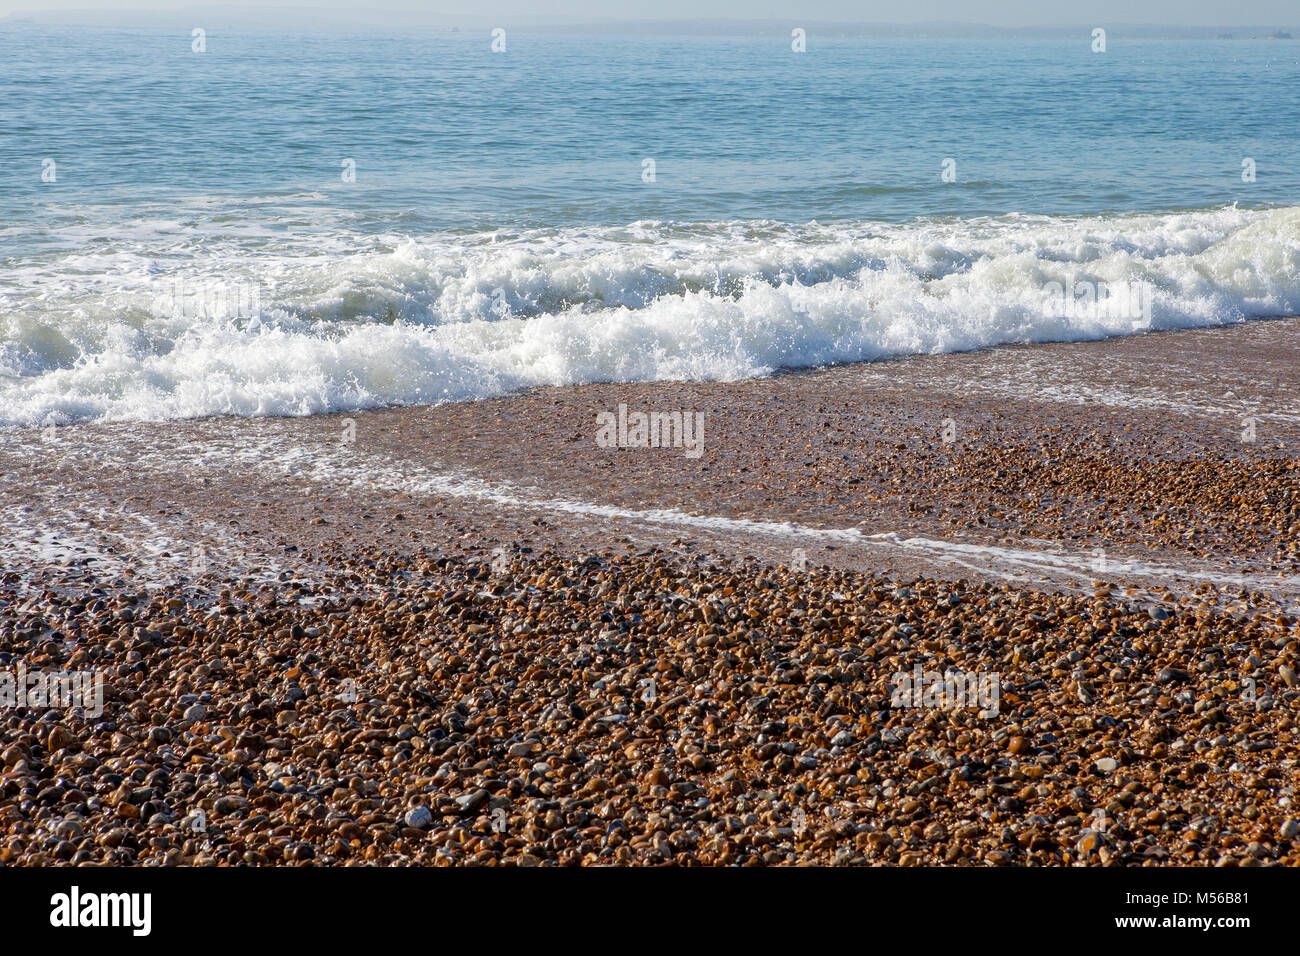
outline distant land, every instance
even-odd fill
[[[1299,27],[1274,23],[1227,27],[1125,23],[1109,20],[1066,26],[1004,27],[953,21],[910,23],[820,21],[794,16],[782,20],[708,19],[621,20],[567,17],[475,17],[448,15],[432,12],[387,10],[381,7],[276,9],[251,7],[237,8],[196,6],[176,11],[140,10],[30,10],[0,16],[0,26],[67,26],[135,28],[255,28],[298,32],[333,31],[392,33],[399,22],[401,32],[447,32],[506,27],[525,33],[571,33],[701,36],[786,36],[795,25],[813,34],[830,37],[910,37],[963,38],[1088,36],[1094,27],[1104,26],[1117,37],[1187,39],[1289,39]]]

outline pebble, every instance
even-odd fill
[[[48,736],[46,745],[49,750],[53,752],[61,751],[68,747],[74,742],[75,738],[69,729],[61,724],[57,724],[50,731]]]
[[[1077,848],[1080,853],[1085,854],[1091,853],[1102,846],[1104,838],[1100,831],[1093,829],[1087,829],[1082,832],[1077,843]]]
[[[236,795],[227,795],[217,799],[214,804],[214,810],[220,814],[226,814],[246,810],[249,806],[249,802],[246,798]]]
[[[1294,662],[1293,633],[1274,627],[1267,613],[1239,620],[1219,614],[1219,597],[1166,599],[1172,613],[1160,622],[1115,584],[1111,596],[1049,594],[1002,584],[888,579],[825,567],[704,566],[669,553],[603,554],[594,562],[541,552],[503,572],[456,556],[365,551],[337,558],[337,578],[252,587],[233,581],[211,602],[165,587],[131,601],[132,620],[115,618],[116,596],[41,592],[39,616],[83,636],[77,650],[109,676],[104,716],[6,717],[0,847],[8,862],[243,865],[441,864],[918,865],[1218,864],[1300,865],[1300,834],[1285,801],[1297,768],[1275,743],[1294,739],[1296,718],[1288,705],[1260,711],[1238,694],[1249,654]],[[1000,674],[1002,707],[896,708],[887,687],[915,668]],[[17,594],[0,584],[0,650],[34,667],[63,665]],[[1094,806],[1122,826],[1094,829]],[[137,644],[137,627],[157,635]]]
[[[487,803],[490,798],[490,793],[485,789],[479,789],[457,798],[456,802],[462,813],[475,813]]]
[[[404,821],[407,826],[419,829],[425,829],[432,825],[433,821],[433,815],[429,808],[422,806],[418,806],[411,809],[405,814]]]

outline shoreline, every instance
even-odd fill
[[[49,445],[35,432],[0,445],[5,531],[0,540],[0,671],[93,672],[104,678],[104,714],[34,707],[0,710],[7,729],[0,770],[0,862],[149,864],[1214,865],[1300,865],[1295,712],[1300,654],[1300,319],[1206,330],[924,357],[737,381],[574,386],[480,402],[285,419],[225,419],[60,428]],[[619,407],[704,414],[704,451],[597,446],[597,415]],[[895,706],[899,685],[919,673],[997,680],[997,696]]]
[[[1300,599],[1300,482],[1295,464],[1300,454],[1300,318],[1094,342],[1023,346],[850,365],[738,381],[605,384],[550,388],[479,402],[373,410],[300,418],[230,419],[65,426],[47,444],[35,429],[0,444],[0,484],[7,492],[0,554],[21,566],[93,556],[106,565],[174,579],[197,555],[201,564],[236,570],[258,561],[293,565],[295,553],[325,545],[462,548],[482,555],[528,547],[583,551],[691,542],[695,551],[789,563],[801,548],[807,561],[894,574],[957,574],[1076,589],[1110,576],[1161,587],[1184,571],[1190,582],[1263,587]],[[698,458],[679,448],[600,448],[598,417],[619,409],[692,413],[704,422],[704,446]]]

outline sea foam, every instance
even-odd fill
[[[1015,216],[947,221],[786,225],[771,222],[635,223],[624,227],[416,236],[353,234],[334,225],[292,230],[135,229],[81,251],[12,259],[0,295],[0,424],[14,425],[232,415],[304,415],[385,405],[483,399],[534,386],[606,381],[728,380],[802,367],[1029,342],[1085,340],[1162,329],[1208,326],[1300,312],[1300,208],[1222,210],[1096,217]],[[1141,282],[1150,292],[1149,324],[1100,309],[1057,314],[1044,307],[1045,289]]]

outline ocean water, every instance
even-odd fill
[[[488,34],[348,35],[208,32],[205,52],[193,52],[189,31],[56,29],[0,23],[0,424],[12,426],[217,415],[299,415],[392,404],[472,400],[548,383],[750,377],[777,369],[1024,342],[1093,338],[1300,313],[1300,41],[1135,41],[1112,29],[1105,53],[1092,53],[1090,38],[943,40],[808,37],[807,53],[792,53],[788,36],[722,38],[507,34],[505,53],[492,53]],[[1054,287],[1088,305],[1114,288],[1142,289],[1143,310],[1045,307]]]

